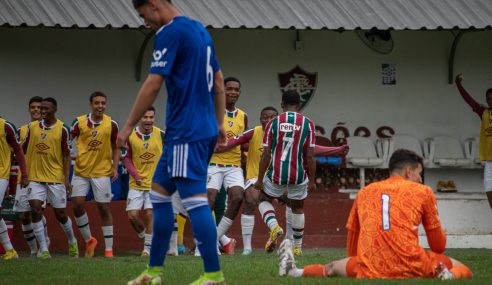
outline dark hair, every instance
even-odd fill
[[[33,103],[41,103],[43,100],[43,98],[39,96],[33,96],[35,97],[30,98],[28,106],[29,106]]]
[[[103,98],[107,99],[107,96],[103,93],[99,91],[96,91],[90,95],[90,103],[92,103],[93,99],[96,97],[105,97]]]
[[[260,113],[260,114],[264,112],[265,111],[273,111],[277,113],[278,113],[277,109],[275,109],[275,108],[271,106],[266,106],[268,107],[263,108]]]
[[[133,0],[133,5],[135,9],[137,9],[142,6],[148,2],[148,0]],[[171,0],[167,0],[167,2],[171,3]]]
[[[224,84],[227,84],[229,82],[235,82],[239,83],[240,88],[241,87],[241,83],[240,80],[235,77],[228,77],[224,79]]]
[[[390,173],[396,169],[402,169],[406,166],[410,164],[413,169],[417,168],[419,164],[423,167],[423,159],[413,151],[406,149],[397,149],[392,155],[389,161],[389,169]]]
[[[287,90],[289,91],[285,91],[282,95],[282,101],[285,105],[294,106],[300,105],[301,101],[300,96],[295,90]]]
[[[488,88],[490,89],[487,89],[485,95],[486,93],[486,96],[490,94],[492,94],[492,88]]]
[[[147,110],[148,111],[153,111],[155,114],[155,110],[156,111],[154,106],[150,106]]]
[[[57,102],[54,98],[50,97],[45,97],[47,98],[42,99],[42,102],[48,102],[52,103],[56,108],[57,106]]]

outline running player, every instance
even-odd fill
[[[164,134],[160,129],[154,126],[155,116],[155,107],[150,107],[146,112],[140,121],[139,125],[135,127],[128,140],[128,146],[127,151],[123,159],[124,164],[130,174],[129,190],[128,194],[126,210],[130,221],[139,238],[144,240],[144,248],[141,255],[149,257],[152,238],[152,225],[153,217],[152,204],[150,200],[149,194],[151,187],[151,181],[159,159],[162,153]],[[144,224],[140,218],[140,212],[143,207],[146,219]]]
[[[17,189],[15,195],[14,211],[20,213],[20,217],[24,238],[30,247],[31,256],[35,257],[39,253],[37,244],[32,227],[31,220],[31,209],[28,197],[28,190],[22,187],[22,176],[19,170],[17,178]],[[29,127],[32,122],[36,122],[41,119],[41,104],[43,97],[35,96],[29,99],[28,110],[31,118],[30,123],[21,126],[18,130],[18,137],[21,144],[24,142],[28,132]],[[42,220],[44,225],[46,240],[49,249],[50,241],[47,232],[47,226],[45,217],[43,215]]]
[[[0,209],[3,202],[9,182],[10,175],[12,148],[15,154],[16,159],[20,167],[22,175],[22,185],[25,187],[28,183],[26,165],[24,154],[20,146],[16,136],[16,129],[13,124],[0,117],[0,161],[3,161],[0,165]],[[18,255],[12,245],[8,234],[8,230],[5,222],[0,213],[0,242],[5,250],[5,254],[0,257],[5,260],[17,259]]]
[[[422,184],[423,159],[410,150],[400,149],[393,153],[389,162],[390,178],[380,182],[373,183],[360,190],[354,203],[347,222],[348,235],[347,242],[347,253],[348,257],[325,265],[309,265],[301,269],[296,268],[291,242],[287,239],[282,243],[279,251],[280,257],[279,274],[297,277],[320,277],[341,276],[361,278],[403,278],[420,277],[450,279],[471,278],[473,274],[470,269],[458,261],[442,254],[445,250],[446,236],[440,224],[435,196],[430,188]],[[419,246],[418,229],[420,223],[423,224],[431,251],[427,251]]]
[[[72,180],[73,190],[72,194],[73,208],[77,225],[86,244],[85,258],[92,258],[98,241],[91,235],[89,220],[84,207],[86,196],[91,188],[99,211],[105,243],[105,257],[113,258],[113,224],[112,215],[109,206],[112,196],[110,184],[118,179],[118,167],[120,156],[116,146],[116,140],[118,132],[118,124],[105,114],[107,97],[103,92],[93,92],[90,97],[91,113],[77,117],[73,122],[71,132],[72,139],[77,139],[76,144],[78,154],[76,158]]]
[[[153,206],[154,216],[153,236],[148,268],[128,284],[161,284],[165,257],[174,226],[174,215],[171,195],[178,190],[190,219],[195,240],[204,262],[205,274],[191,284],[224,284],[225,280],[220,267],[216,244],[217,233],[212,214],[208,205],[206,188],[207,168],[219,135],[219,144],[225,144],[225,133],[223,125],[223,111],[225,107],[224,90],[224,80],[216,58],[211,37],[203,25],[196,21],[183,16],[179,10],[167,0],[133,0],[133,5],[148,26],[156,30],[153,57],[150,73],[141,88],[126,124],[118,138],[118,145],[123,148],[135,125],[155,100],[165,80],[168,97],[167,104],[165,145],[154,175],[150,197]]]
[[[481,119],[480,140],[479,149],[480,147],[480,160],[484,162],[484,189],[487,196],[490,207],[492,208],[492,131],[492,88],[488,89],[485,94],[487,106],[484,106],[475,101],[465,89],[462,85],[463,75],[460,74],[455,77],[455,82],[461,95],[465,101],[480,118]]]
[[[282,96],[282,107],[284,112],[269,122],[265,130],[265,135],[263,139],[264,151],[260,160],[258,180],[255,184],[255,188],[263,191],[260,199],[259,210],[264,221],[270,229],[270,236],[265,246],[266,252],[271,252],[275,249],[277,240],[284,232],[278,224],[273,206],[271,202],[273,198],[278,198],[287,192],[288,206],[292,209],[291,222],[295,247],[294,251],[296,255],[300,255],[305,221],[303,206],[308,190],[313,191],[316,187],[315,181],[316,163],[314,159],[315,135],[315,128],[311,120],[298,112],[301,103],[299,94],[294,91],[286,91]]]
[[[68,145],[69,135],[69,128],[61,121],[56,118],[57,102],[54,98],[49,97],[42,100],[41,108],[42,120],[30,124],[26,138],[23,144],[25,150],[28,168],[29,178],[28,198],[31,206],[32,218],[32,227],[37,240],[39,244],[41,253],[40,258],[46,259],[51,257],[49,252],[44,229],[44,225],[42,221],[43,211],[42,205],[47,199],[53,207],[55,215],[67,237],[69,245],[69,256],[74,257],[78,257],[78,248],[76,239],[73,232],[71,219],[66,214],[67,192],[70,193],[71,187],[69,180],[69,176],[71,159]]]
[[[241,206],[244,194],[244,180],[243,171],[241,167],[241,153],[240,146],[236,146],[230,150],[222,153],[215,153],[211,158],[208,169],[208,175],[207,188],[209,203],[212,210],[214,210],[217,196],[222,186],[227,192],[228,200],[226,210],[224,216],[220,221],[217,227],[217,235],[224,248],[225,253],[230,255],[234,254],[236,239],[230,239],[225,235],[232,225],[233,221],[237,215]],[[224,126],[228,138],[232,138],[241,134],[248,128],[248,118],[245,112],[235,106],[241,93],[241,83],[237,78],[229,77],[224,80],[226,101],[226,106],[224,116]]]

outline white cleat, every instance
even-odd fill
[[[281,244],[278,251],[279,259],[279,275],[281,276],[285,276],[290,275],[288,274],[296,268],[296,266],[294,256],[292,248],[292,243],[289,239],[285,239]]]

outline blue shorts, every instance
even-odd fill
[[[153,178],[153,182],[162,185],[169,194],[173,194],[176,190],[176,179],[180,179],[193,180],[198,182],[202,182],[206,185],[208,165],[215,148],[217,137],[213,137],[188,143],[174,144],[167,143],[164,147],[162,155],[157,165]],[[206,193],[206,187],[198,189],[179,189],[180,197],[185,198],[193,195]]]

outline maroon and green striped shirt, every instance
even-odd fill
[[[293,112],[285,112],[270,121],[265,128],[265,134],[263,140],[263,146],[271,148],[272,158],[272,162],[267,171],[267,177],[274,183],[279,185],[296,184],[301,184],[307,180],[307,165],[306,154],[307,148],[315,148],[315,127],[312,121],[308,118],[299,113]]]

